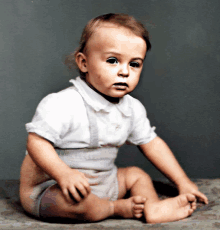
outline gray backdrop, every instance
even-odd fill
[[[1,126],[0,179],[18,179],[20,167],[24,156],[27,135],[24,125],[30,121],[40,100],[49,93],[58,91],[70,85],[68,81],[72,76],[62,62],[65,56],[77,47],[82,30],[87,21],[101,14],[112,12],[119,12],[131,14],[144,23],[150,32],[153,49],[148,53],[144,68],[139,85],[132,94],[146,106],[151,124],[157,127],[156,131],[168,144],[187,173],[191,177],[204,178],[219,177],[220,169],[219,165],[220,161],[219,153],[220,147],[220,66],[220,0],[214,0],[112,0],[18,0],[0,0],[0,93],[1,111],[0,116]],[[126,146],[121,149],[117,161],[118,166],[136,165],[144,169],[154,178],[162,177],[160,173],[145,159],[135,146]],[[76,71],[73,76],[77,75]]]

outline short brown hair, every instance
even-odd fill
[[[78,67],[77,66],[75,62],[76,55],[80,52],[85,52],[88,41],[94,32],[97,27],[102,23],[110,23],[127,28],[136,35],[144,39],[146,43],[148,52],[151,48],[151,44],[149,40],[149,33],[142,23],[138,21],[133,17],[129,15],[125,14],[116,14],[110,13],[108,14],[102,15],[90,20],[85,27],[82,33],[79,46],[74,53],[72,53],[66,57],[64,64],[65,63],[71,70],[74,66]],[[85,73],[84,73],[79,70],[81,77],[85,76]]]

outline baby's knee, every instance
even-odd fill
[[[147,181],[151,181],[151,179],[149,175],[143,170],[135,166],[131,166],[133,167],[128,167],[126,171],[126,178],[125,176],[126,184],[127,188],[131,188],[137,181],[144,180],[145,182]]]
[[[134,166],[130,167],[129,167],[127,171],[127,174],[132,177],[138,177],[136,178],[142,177],[146,177],[150,178],[150,177],[145,171],[138,167]]]
[[[134,166],[127,168],[126,179],[128,186],[129,187],[133,185],[135,183],[140,180],[149,181],[151,181],[151,178],[150,177],[145,171],[138,167]]]

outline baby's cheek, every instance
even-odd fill
[[[117,75],[118,71],[118,69],[117,65],[107,65],[103,70],[105,74],[106,75],[110,75],[108,76],[113,75]]]
[[[129,81],[130,79],[131,88],[133,88],[134,89],[137,85],[139,81],[139,78],[135,77],[136,78],[130,78]]]

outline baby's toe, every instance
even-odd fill
[[[135,218],[141,218],[143,216],[143,212],[140,210],[135,210],[133,214]]]
[[[141,213],[144,211],[140,209],[136,210],[134,210],[132,211],[136,214]]]
[[[133,202],[136,204],[144,204],[144,203],[146,200],[147,199],[141,196],[134,196],[133,198]]]
[[[191,208],[194,210],[196,210],[197,207],[196,202],[192,202],[191,204]]]
[[[196,201],[196,197],[192,194],[186,194],[186,197],[189,202],[195,202]]]
[[[142,204],[135,204],[133,207],[134,210],[143,210],[144,209],[144,205]]]
[[[193,209],[189,208],[188,212],[188,216],[193,215],[191,214],[195,211]]]

